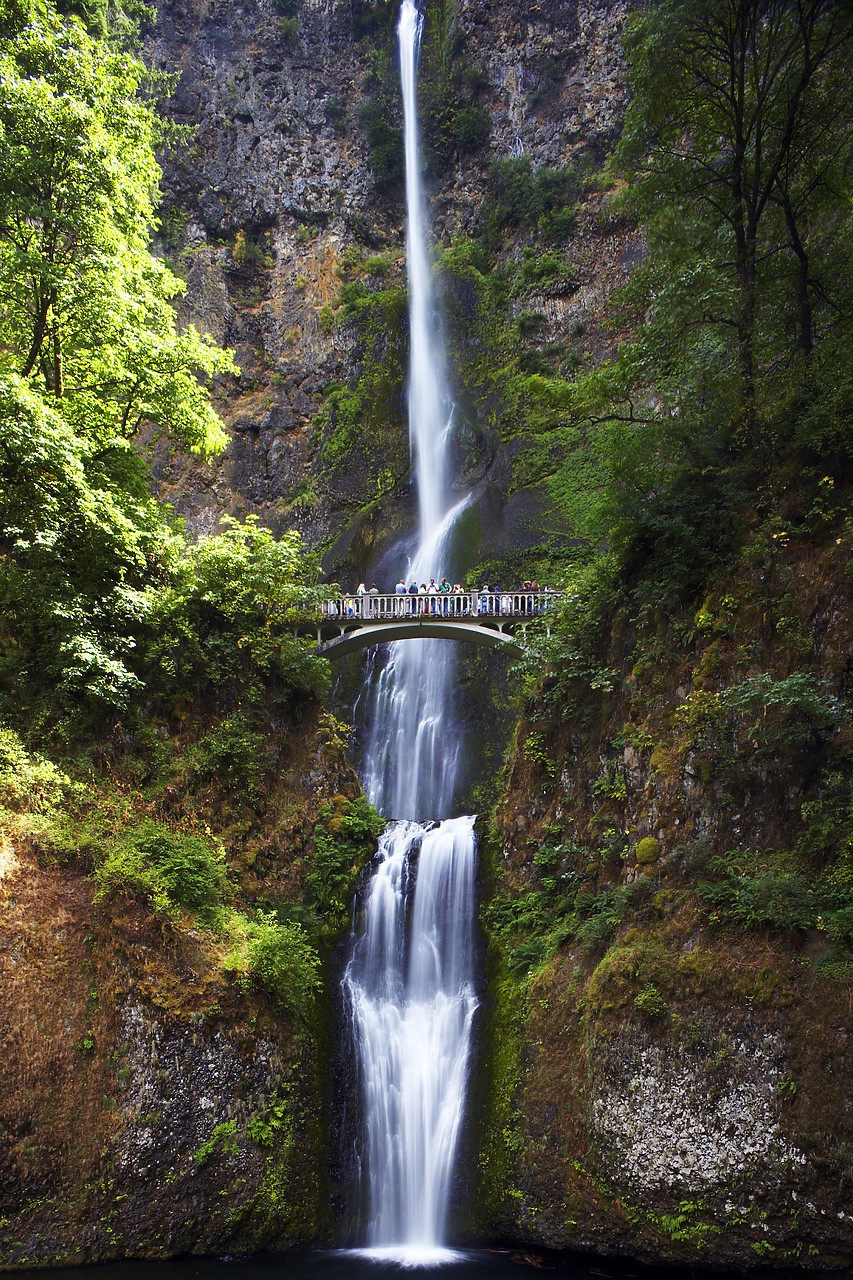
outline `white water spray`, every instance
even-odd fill
[[[473,817],[450,818],[459,754],[459,737],[452,711],[454,677],[453,644],[437,640],[409,640],[394,644],[372,690],[363,784],[378,810],[395,819],[382,837],[364,911],[363,932],[356,938],[342,986],[351,1012],[364,1109],[368,1193],[367,1234],[370,1253],[409,1265],[431,1265],[454,1256],[443,1247],[453,1166],[463,1116],[472,1024],[477,1005],[474,982],[475,839]],[[409,425],[419,498],[420,540],[406,579],[427,583],[445,572],[453,530],[471,495],[452,505],[447,495],[446,474],[452,408],[446,382],[443,344],[434,306],[426,245],[424,204],[417,139],[416,73],[422,21],[413,0],[403,0],[398,28],[405,122],[410,341]]]

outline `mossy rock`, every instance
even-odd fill
[[[660,858],[661,847],[659,841],[653,837],[647,837],[640,840],[636,846],[635,851],[635,855],[637,862],[641,865],[647,865],[655,862]]]

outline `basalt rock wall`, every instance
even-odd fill
[[[309,544],[321,549],[333,577],[364,576],[415,522],[405,417],[406,330],[404,194],[400,177],[376,159],[376,109],[393,136],[400,114],[394,53],[393,5],[302,0],[298,5],[162,2],[145,47],[149,60],[178,78],[164,112],[195,133],[165,157],[160,247],[187,283],[182,316],[236,351],[243,376],[217,384],[214,392],[232,440],[224,455],[204,466],[152,441],[158,487],[198,535],[211,531],[223,515],[255,515],[276,531],[297,526]],[[423,67],[427,83],[451,57],[464,83],[473,83],[485,137],[443,144],[429,162],[430,219],[437,247],[470,240],[477,235],[494,161],[525,156],[534,168],[562,168],[583,153],[588,165],[600,165],[619,136],[625,100],[621,37],[628,7],[624,0],[564,0],[553,6],[459,0],[428,5]],[[465,420],[459,447],[457,483],[479,494],[476,547],[459,571],[476,564],[479,545],[508,556],[541,543],[543,528],[554,526],[547,493],[518,472],[525,425],[496,377],[490,391],[465,386],[474,334],[446,297],[452,377]],[[588,188],[580,200],[574,232],[560,251],[572,268],[569,288],[532,287],[508,306],[507,323],[521,311],[541,316],[540,344],[566,344],[593,358],[608,348],[600,327],[605,301],[643,251],[638,236],[608,214],[609,195]],[[341,289],[355,274],[372,301],[359,315],[340,303]],[[519,260],[525,247],[538,251],[536,225],[506,239],[500,252]],[[515,353],[495,350],[480,361],[497,369]],[[340,388],[360,395],[334,408]],[[444,274],[439,292],[457,287]]]

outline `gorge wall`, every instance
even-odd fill
[[[510,758],[492,837],[495,894],[485,914],[496,948],[491,1138],[482,1155],[483,1185],[492,1187],[492,1218],[508,1236],[559,1247],[582,1245],[716,1265],[846,1266],[851,1252],[851,974],[843,928],[825,894],[824,867],[832,883],[847,883],[850,730],[843,715],[830,724],[848,689],[850,534],[842,497],[834,513],[799,512],[810,526],[804,536],[778,539],[779,515],[754,516],[736,557],[713,575],[705,598],[692,615],[638,615],[616,599],[600,635],[598,689],[575,677],[555,700],[548,678],[527,705]],[[825,690],[831,701],[821,707],[799,699],[806,688]],[[785,500],[786,516],[797,521],[794,495]]]
[[[184,316],[236,351],[242,377],[219,386],[216,397],[233,440],[225,455],[206,469],[157,447],[156,470],[160,490],[198,532],[211,530],[220,515],[257,513],[270,528],[299,527],[310,545],[321,547],[330,576],[364,578],[390,535],[413,526],[404,388],[406,332],[403,190],[395,156],[400,109],[393,49],[393,6],[382,3],[335,4],[307,0],[297,5],[163,4],[146,49],[154,64],[179,78],[165,113],[195,130],[192,141],[166,158],[164,169],[163,250],[187,281]],[[473,241],[489,189],[492,162],[526,155],[534,166],[565,167],[581,156],[596,170],[619,135],[624,96],[620,41],[627,5],[615,2],[542,7],[469,3],[430,5],[423,66],[427,90],[430,80],[486,122],[486,137],[462,142],[439,136],[430,156],[431,218],[439,245]],[[442,269],[450,342],[462,406],[460,484],[481,492],[479,541],[504,554],[539,546],[553,522],[546,494],[519,470],[527,425],[501,384],[501,372],[518,347],[517,316],[535,314],[543,342],[599,354],[608,341],[599,328],[605,300],[641,251],[637,236],[607,217],[605,197],[590,188],[582,198],[571,237],[559,246],[559,278],[525,284],[499,318],[465,313],[482,307],[452,270]],[[507,251],[520,260],[525,236],[520,232]],[[382,112],[382,141],[372,107]]]
[[[269,716],[265,733],[250,735],[256,765],[252,802],[246,800],[247,775],[231,777],[224,761],[203,777],[197,753],[216,740],[220,716],[162,723],[156,748],[120,730],[94,747],[84,784],[19,751],[11,772],[4,736],[0,788],[0,990],[6,1011],[0,1042],[0,1253],[3,1268],[83,1264],[130,1256],[160,1258],[195,1252],[281,1248],[330,1237],[333,1219],[329,1166],[330,1096],[336,1013],[332,992],[301,989],[292,935],[283,953],[275,948],[275,932],[258,933],[260,966],[247,965],[238,909],[271,926],[285,902],[298,920],[313,912],[327,966],[346,927],[357,875],[372,853],[376,833],[334,722],[315,705],[295,728]],[[105,851],[126,850],[156,832],[165,852],[175,830],[195,831],[203,844],[219,846],[228,880],[224,900],[190,912],[152,903],[150,888],[128,878],[112,889],[91,870]],[[204,864],[197,861],[189,873],[197,888]],[[184,857],[200,848],[183,840]]]

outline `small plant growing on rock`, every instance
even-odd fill
[[[654,984],[650,983],[645,985],[635,997],[634,1004],[639,1011],[650,1019],[661,1017],[669,1013],[669,1007]]]
[[[293,921],[279,923],[274,912],[259,912],[256,921],[250,926],[247,953],[248,968],[256,981],[284,1006],[301,1013],[309,1006],[321,984],[319,973],[320,962],[318,954],[300,923]]]

